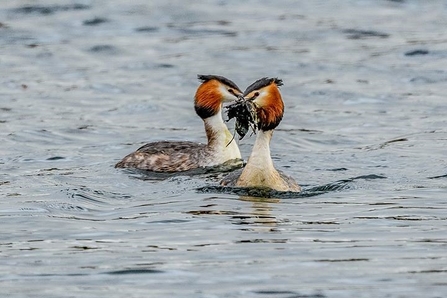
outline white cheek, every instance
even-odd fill
[[[259,95],[254,101],[257,105],[262,106],[264,106],[266,104],[266,100],[268,93],[265,91],[261,91],[260,90]]]
[[[219,89],[219,90],[223,97],[224,101],[231,101],[235,99],[234,95],[233,95],[228,91],[227,87],[221,85]]]

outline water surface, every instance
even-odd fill
[[[163,1],[20,1],[6,1],[0,10],[0,196],[0,294],[7,297],[264,297],[446,297],[447,293],[447,173],[446,152],[447,144],[445,86],[447,79],[447,7],[444,1],[262,1],[242,3],[238,1]],[[220,174],[178,175],[150,178],[141,173],[114,169],[113,165],[122,157],[148,141],[179,140],[204,141],[203,124],[193,111],[192,98],[198,83],[195,75],[212,73],[227,76],[243,88],[262,76],[277,76],[284,80],[282,91],[286,107],[284,119],[276,131],[271,146],[275,166],[293,176],[307,191],[301,195],[257,197],[216,187]],[[254,138],[246,138],[239,143],[245,159],[249,155]]]

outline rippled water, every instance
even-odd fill
[[[447,106],[445,96],[447,77],[447,4],[443,1],[207,1],[12,1],[4,1],[0,10],[0,193],[0,292],[4,297],[412,297],[447,297]],[[300,195],[244,192],[216,186],[222,174],[204,173],[197,175],[149,175],[139,172],[113,169],[115,162],[144,143],[163,139],[204,141],[203,125],[191,107],[199,73],[225,75],[244,87],[262,76],[278,76],[284,80],[282,91],[286,107],[285,116],[271,143],[275,165],[294,177],[306,190]],[[254,137],[239,142],[245,159],[249,155]]]

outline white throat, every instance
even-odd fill
[[[237,186],[244,187],[266,187],[279,190],[285,189],[286,187],[279,174],[274,167],[270,152],[270,141],[274,130],[270,130],[265,132],[261,130],[258,133],[252,152],[245,167],[236,183]]]
[[[233,140],[233,135],[231,134],[223,120],[221,113],[221,109],[216,115],[204,119],[205,128],[208,140],[208,149],[212,151],[217,164],[223,163],[229,160],[236,159],[241,159],[241,156],[236,140]]]
[[[270,142],[273,134],[273,130],[265,132],[260,130],[257,135],[256,140],[254,145],[246,167],[250,167],[253,170],[258,169],[256,170],[271,172],[269,171],[275,170],[274,167],[273,162],[271,158],[270,147]]]

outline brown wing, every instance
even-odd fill
[[[114,166],[118,168],[133,168],[161,172],[172,172],[185,171],[199,167],[200,160],[198,157],[199,152],[204,149],[205,145],[192,142],[174,142],[162,141],[160,142],[149,143],[141,147],[136,151],[128,155]]]
[[[171,154],[175,152],[184,151],[190,150],[191,148],[198,147],[202,147],[203,145],[198,143],[187,141],[181,141],[177,142],[169,141],[157,141],[159,142],[154,142],[146,144],[136,150],[136,152],[143,152],[149,154],[156,154],[160,152],[164,152],[167,154]]]

